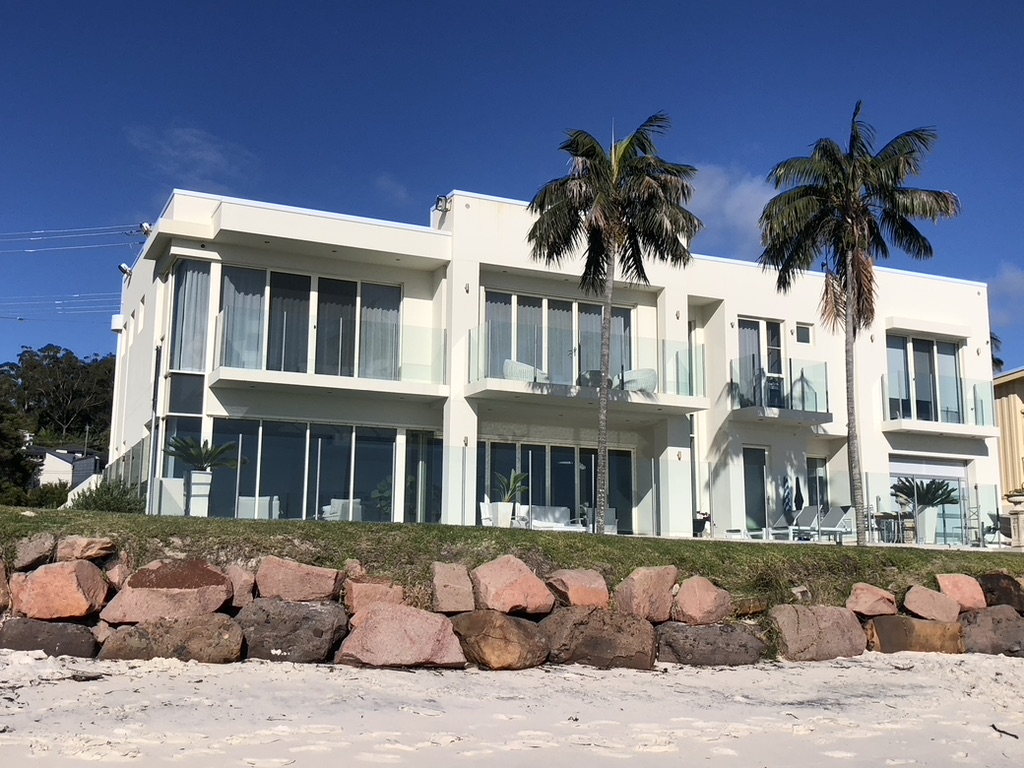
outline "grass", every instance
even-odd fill
[[[218,565],[234,562],[253,568],[262,556],[271,554],[321,566],[340,568],[348,558],[358,559],[371,575],[387,577],[403,585],[412,603],[425,607],[430,602],[430,568],[432,561],[460,562],[471,568],[507,552],[518,556],[543,576],[558,568],[592,568],[602,573],[612,587],[638,566],[676,564],[682,577],[699,574],[739,596],[764,596],[772,603],[789,602],[791,586],[806,585],[819,604],[843,604],[854,582],[865,581],[895,592],[898,598],[915,583],[935,588],[934,574],[952,572],[972,575],[1000,571],[1016,576],[1024,575],[1024,554],[1004,551],[952,550],[800,544],[775,544],[697,539],[655,539],[429,525],[226,520],[197,518],[152,517],[69,510],[34,510],[27,516],[23,508],[0,507],[0,556],[10,560],[18,539],[42,532],[64,535],[96,535],[114,538],[123,557],[138,566],[162,556],[201,558]]]

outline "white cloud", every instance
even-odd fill
[[[154,170],[175,186],[216,193],[230,192],[231,183],[249,180],[255,174],[258,163],[256,156],[243,147],[198,128],[171,127],[160,130],[138,125],[128,127],[125,132],[128,143],[144,154],[146,160]]]
[[[375,188],[383,199],[390,203],[404,205],[413,202],[412,196],[407,187],[390,174],[385,172],[378,175],[375,181]]]
[[[1019,332],[1022,322],[1020,307],[1020,298],[1024,293],[1024,269],[1010,263],[1002,262],[995,277],[988,280],[991,324],[994,329],[1014,329]]]
[[[693,243],[694,251],[710,255],[753,260],[761,253],[759,219],[763,206],[772,197],[774,190],[762,178],[736,168],[729,168],[713,164],[698,165],[699,172],[694,182],[694,195],[688,208],[701,219],[705,226]]]

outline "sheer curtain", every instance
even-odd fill
[[[510,294],[487,291],[485,297],[485,316],[487,347],[487,357],[488,365],[486,373],[487,377],[502,378],[504,361],[512,358],[512,298]]]
[[[399,363],[398,359],[400,326],[399,321],[401,290],[398,286],[391,286],[362,283],[362,306],[360,316],[360,377],[398,381],[399,375]]]
[[[581,378],[585,372],[595,371],[599,372],[601,368],[600,357],[602,310],[601,306],[581,303],[578,305],[579,323],[580,367]],[[600,377],[592,376],[588,379],[590,386],[597,386]]]
[[[204,371],[209,300],[210,263],[185,260],[178,264],[175,274],[171,369],[184,371]]]
[[[316,352],[316,373],[341,376],[354,376],[354,369],[357,283],[353,282],[321,278],[318,282],[318,310]]]
[[[270,320],[268,338],[267,368],[271,370],[302,372],[307,372],[310,294],[311,279],[307,276],[271,272],[270,285]]]
[[[543,370],[543,308],[541,299],[530,297],[517,297],[517,360]]]
[[[761,403],[759,384],[762,375],[761,366],[760,341],[760,327],[758,321],[739,319],[739,351],[740,355],[738,363],[739,373],[739,396],[741,405],[747,407]]]
[[[263,302],[263,296],[266,279],[265,271],[235,267],[224,267],[223,272],[222,301],[223,365],[227,367],[257,369],[262,368]]]
[[[627,308],[612,308],[611,354],[611,377],[620,376],[627,370],[632,369],[631,340],[631,310]]]
[[[572,303],[567,301],[549,300],[548,305],[548,364],[547,368],[552,384],[575,384],[573,337],[573,310]]]

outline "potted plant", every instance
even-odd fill
[[[507,477],[499,473],[494,474],[495,490],[495,496],[501,500],[492,503],[492,518],[499,527],[512,527],[512,521],[516,519],[516,509],[522,495],[527,489],[528,477],[526,473],[512,471]]]
[[[209,494],[212,481],[212,470],[219,467],[235,467],[235,443],[229,443],[218,446],[212,446],[205,440],[201,443],[193,437],[184,437],[174,436],[170,440],[164,454],[182,461],[189,469],[185,474],[184,515],[207,517],[209,509]]]
[[[1015,506],[1019,506],[1024,503],[1024,487],[1018,487],[1008,491],[1004,494],[1004,498],[1010,503]]]

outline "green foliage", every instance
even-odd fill
[[[16,393],[14,385],[0,376],[0,503],[22,504],[25,491],[30,487],[39,470],[40,462],[25,453],[26,435],[31,426],[29,420],[16,404]]]
[[[921,480],[915,481],[909,477],[900,477],[891,487],[891,493],[896,499],[898,503],[916,506],[920,510],[942,506],[948,504],[959,504],[959,497],[956,490],[948,481],[937,479],[926,481]]]
[[[236,448],[235,443],[229,443],[217,446],[211,446],[209,442],[204,440],[201,444],[193,437],[185,437],[175,436],[170,439],[168,446],[165,450],[165,454],[180,460],[192,469],[203,471],[221,467],[234,467],[236,462],[235,454]]]
[[[520,472],[511,472],[508,477],[499,473],[494,473],[494,479],[498,495],[503,502],[511,502],[513,503],[521,501],[522,494],[526,492],[528,488],[528,474]]]
[[[145,514],[145,500],[141,498],[137,487],[129,485],[121,481],[102,480],[97,486],[79,493],[71,503],[71,508],[77,510],[85,510],[123,514]]]
[[[30,507],[55,509],[66,503],[70,488],[70,483],[66,481],[59,481],[55,483],[47,483],[32,489],[26,495],[24,504]]]

